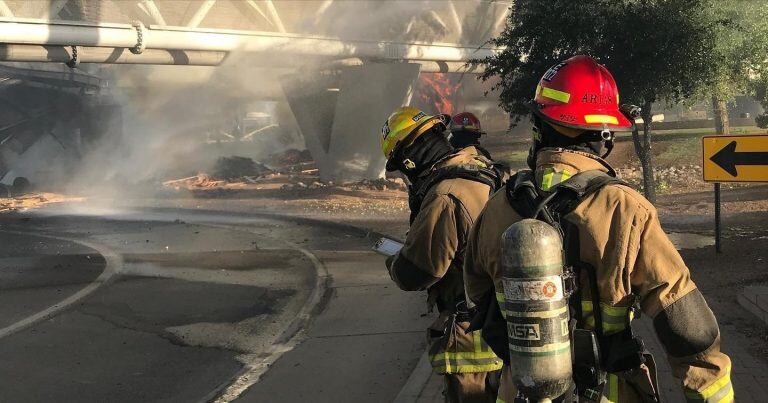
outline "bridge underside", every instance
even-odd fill
[[[307,146],[317,163],[322,180],[353,180],[383,177],[385,161],[380,151],[380,130],[384,120],[396,107],[408,104],[419,73],[419,65],[410,63],[369,63],[364,65],[345,67],[333,74],[291,75],[283,77],[282,81],[288,101],[296,117]]]
[[[78,159],[101,137],[118,129],[113,118],[119,116],[119,108],[99,95],[105,81],[95,76],[79,71],[72,71],[64,66],[15,63],[0,65],[0,146],[0,178],[8,184],[19,176],[34,178],[44,176],[50,180],[64,179],[70,162]]]
[[[42,156],[54,155],[66,160],[79,158],[96,137],[115,130],[120,115],[115,99],[137,111],[149,110],[145,120],[170,119],[160,126],[169,132],[192,131],[193,121],[209,119],[208,123],[195,123],[201,132],[226,135],[238,141],[242,136],[230,128],[250,115],[272,110],[274,123],[287,133],[297,131],[315,160],[322,180],[351,180],[380,178],[384,173],[384,161],[379,150],[380,125],[396,106],[409,104],[424,72],[465,71],[463,49],[475,49],[501,29],[509,4],[471,0],[398,2],[394,1],[339,1],[109,0],[0,0],[0,24],[19,23],[40,34],[38,40],[0,31],[0,59],[46,61],[55,63],[15,63],[0,63],[0,74],[7,81],[0,84],[1,101],[6,107],[0,113],[0,175],[6,182],[19,175],[34,175]],[[206,116],[198,113],[200,108],[191,108],[187,116],[183,115],[189,92],[206,99]],[[182,46],[171,46],[186,30],[201,40]],[[220,67],[110,66],[121,63],[216,66]],[[210,49],[231,38],[234,34],[241,45]],[[86,33],[57,40],[55,33],[78,31]],[[435,103],[429,113],[448,112]],[[208,41],[209,35],[224,35],[222,41]],[[217,70],[223,73],[200,73],[201,69]],[[274,106],[249,110],[254,104]],[[272,73],[262,76],[259,69],[269,69]],[[41,31],[59,25],[63,30]],[[143,119],[140,112],[130,118]],[[164,115],[163,108],[175,111]],[[453,43],[446,47],[434,43]],[[73,69],[62,66],[68,61]],[[162,94],[178,92],[177,96]]]

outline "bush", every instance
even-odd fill
[[[756,124],[759,128],[768,129],[768,114],[762,114],[757,116],[756,116],[755,120]]]

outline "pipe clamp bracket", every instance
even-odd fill
[[[144,34],[145,28],[144,24],[140,21],[133,21],[132,25],[136,31],[137,37],[137,42],[135,46],[128,49],[134,54],[141,54],[145,50],[146,46],[144,39]]]
[[[77,67],[80,63],[78,56],[79,50],[80,52],[80,47],[78,46],[71,46],[71,52],[70,50],[71,59],[65,63],[68,67],[73,69]]]

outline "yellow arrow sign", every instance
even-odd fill
[[[768,135],[744,135],[742,136],[706,136],[702,138],[703,160],[703,175],[705,181],[714,182],[768,182]]]

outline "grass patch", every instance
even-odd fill
[[[702,136],[715,135],[715,128],[710,129],[691,129],[665,130],[653,131],[654,163],[658,166],[669,166],[693,164],[697,165],[701,165],[702,161],[701,150],[702,149],[701,140]],[[755,127],[734,127],[730,130],[732,135],[751,134],[765,134],[766,130]],[[625,134],[620,137],[620,141],[631,141],[631,134]]]
[[[656,160],[659,165],[666,166],[690,164],[701,165],[701,142],[700,137],[684,137],[682,138],[677,138],[664,141],[664,146],[656,156]]]

